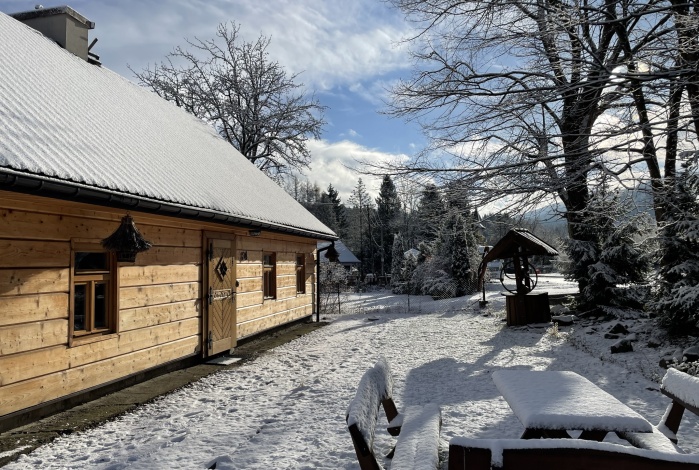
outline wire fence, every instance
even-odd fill
[[[320,315],[325,317],[347,314],[369,314],[380,311],[384,313],[399,313],[454,312],[477,307],[480,299],[476,278],[458,283],[451,279],[435,278],[426,283],[429,294],[415,290],[415,286],[411,286],[406,283],[389,283],[377,278],[363,281],[337,265],[321,265],[320,280]],[[486,279],[486,284],[492,283],[489,275]]]

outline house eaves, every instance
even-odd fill
[[[328,240],[337,239],[336,234],[316,218],[219,135],[213,127],[158,96],[103,67],[95,66],[67,51],[35,30],[0,12],[0,166],[0,188],[52,197],[229,224],[240,225]]]

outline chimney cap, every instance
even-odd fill
[[[15,19],[20,21],[63,14],[67,14],[82,24],[88,29],[95,29],[95,23],[89,20],[77,12],[69,6],[65,5],[63,6],[43,8],[41,5],[37,5],[38,8],[28,11],[13,13],[9,15]]]

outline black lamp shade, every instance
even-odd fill
[[[136,227],[132,217],[128,214],[123,217],[119,226],[113,234],[101,241],[103,247],[108,250],[116,253],[117,261],[122,262],[135,262],[136,254],[150,249],[152,245],[149,241],[145,240],[139,231]]]
[[[339,254],[337,250],[336,250],[334,246],[334,241],[328,248],[324,256],[331,262],[338,262],[339,258]]]

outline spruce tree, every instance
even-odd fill
[[[667,198],[665,219],[660,232],[661,264],[657,289],[657,299],[653,307],[664,326],[674,333],[696,331],[699,318],[699,210],[696,169],[693,165],[677,178],[675,186]]]
[[[443,221],[446,211],[444,202],[438,188],[433,184],[428,184],[422,192],[421,198],[417,211],[417,222],[418,226],[417,233],[418,243],[423,241],[428,242],[432,242],[436,240],[438,236],[441,222]]]
[[[397,228],[399,222],[398,217],[400,213],[401,205],[396,188],[390,176],[384,175],[380,188],[379,195],[376,199],[378,226],[379,232],[378,239],[381,273],[383,276],[387,268],[392,266],[392,255],[393,235]]]
[[[338,236],[343,240],[347,235],[349,225],[346,208],[342,203],[339,194],[330,183],[327,190],[327,196],[328,200],[332,205],[332,209],[334,213],[335,219],[337,225],[334,229]]]
[[[350,233],[351,249],[357,255],[361,262],[360,269],[362,275],[375,272],[374,259],[374,243],[372,239],[372,227],[375,223],[372,216],[374,212],[372,200],[362,179],[359,177],[356,187],[352,192],[349,201],[353,209],[350,213],[353,217],[349,232]]]
[[[395,293],[404,293],[401,291],[405,281],[403,278],[402,273],[404,266],[404,255],[405,249],[402,237],[400,233],[394,235],[392,250],[391,279],[391,285]]]
[[[588,237],[587,241],[571,240],[568,246],[568,253],[574,262],[572,272],[578,282],[582,286],[580,303],[582,308],[601,308],[609,313],[611,308],[641,308],[643,301],[635,285],[645,281],[651,267],[651,258],[646,248],[641,245],[648,237],[648,225],[643,223],[644,215],[632,215],[623,209],[629,206],[621,200],[618,193],[610,193],[603,186],[591,199],[585,212],[584,218]]]

